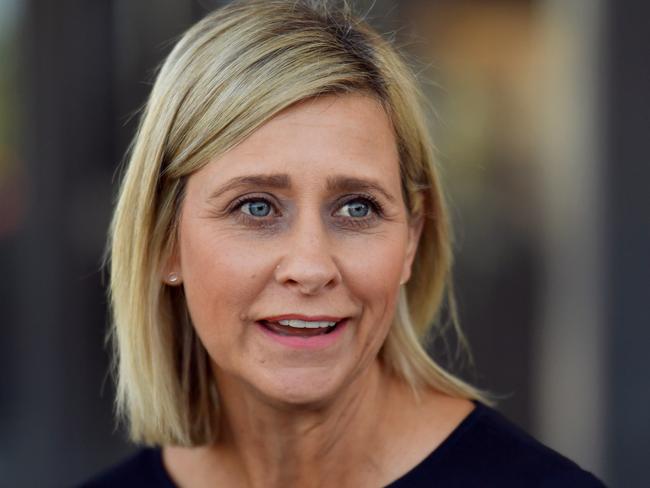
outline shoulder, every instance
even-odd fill
[[[495,410],[477,402],[476,417],[473,427],[467,431],[467,438],[458,442],[457,458],[471,459],[478,469],[483,469],[486,474],[492,474],[496,477],[500,475],[515,482],[524,482],[531,486],[554,486],[589,487],[604,486],[591,474],[581,469],[576,463],[540,442]]]
[[[160,450],[153,448],[143,448],[79,486],[83,488],[107,488],[111,487],[130,488],[155,487],[170,488],[174,488],[174,485],[166,474],[162,464]]]
[[[394,487],[441,486],[494,486],[505,487],[516,486],[561,488],[562,487],[603,487],[604,485],[592,474],[582,469],[575,463],[535,439],[495,410],[475,401],[476,408],[469,414],[437,449],[419,465],[396,483]]]

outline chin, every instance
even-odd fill
[[[276,372],[273,376],[264,378],[264,384],[258,385],[258,390],[274,404],[291,408],[319,408],[333,400],[341,392],[344,382],[340,375],[327,368],[288,368],[284,371]]]

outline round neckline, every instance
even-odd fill
[[[424,458],[403,475],[389,483],[385,488],[396,488],[410,486],[410,480],[420,477],[420,472],[425,466],[429,467],[432,463],[436,463],[446,455],[449,450],[453,448],[487,410],[489,408],[477,400],[471,400],[475,406],[447,437],[439,444]]]
[[[385,488],[397,488],[400,486],[408,486],[409,480],[419,475],[424,466],[436,462],[446,454],[463,436],[476,422],[482,414],[487,411],[487,407],[477,400],[471,400],[475,407],[454,429],[451,433],[424,458],[406,473],[388,484]],[[174,488],[176,487],[170,475],[164,466],[161,447],[151,448],[151,461],[157,476],[161,482],[163,482],[165,488]]]

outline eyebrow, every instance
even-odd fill
[[[212,192],[210,199],[216,198],[225,192],[248,187],[262,187],[280,189],[288,189],[291,187],[289,175],[283,174],[272,174],[270,175],[252,175],[237,177],[233,178]]]
[[[357,191],[375,191],[383,195],[389,202],[394,202],[395,198],[388,192],[376,181],[352,177],[342,176],[332,176],[327,178],[327,190],[334,192]]]
[[[211,195],[211,199],[215,198],[226,192],[242,188],[255,187],[261,187],[279,189],[291,189],[291,180],[288,174],[260,174],[235,177],[216,189]],[[383,188],[381,184],[373,180],[344,176],[328,176],[326,183],[326,187],[328,191],[333,192],[358,191],[375,191],[381,194],[390,202],[395,202],[395,197]]]

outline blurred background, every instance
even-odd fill
[[[473,350],[477,374],[462,366],[449,366],[478,385],[503,396],[498,409],[545,443],[614,486],[647,486],[647,459],[650,454],[650,317],[647,307],[650,297],[650,167],[647,146],[650,136],[650,3],[631,0],[379,0],[354,2],[359,12],[403,49],[414,63],[437,114],[431,123],[456,230],[456,286],[461,322]],[[0,486],[70,486],[83,480],[133,450],[112,420],[112,387],[104,338],[107,326],[105,293],[100,266],[117,181],[114,175],[135,130],[136,112],[146,100],[157,66],[186,27],[226,1],[192,0],[0,0],[0,294],[2,333],[0,344]]]

